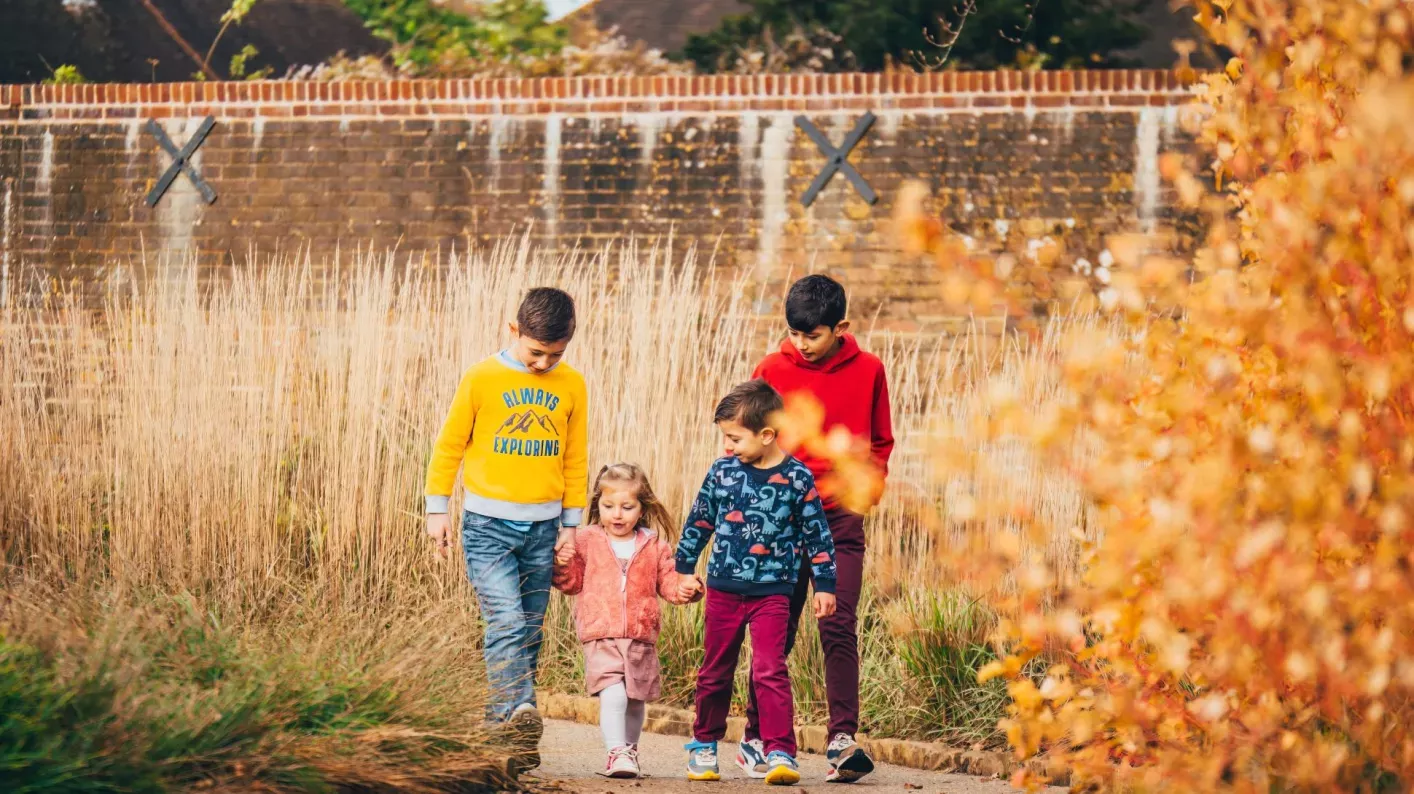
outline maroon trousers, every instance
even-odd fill
[[[698,742],[715,742],[724,739],[732,698],[735,672],[743,642],[749,629],[752,642],[751,675],[751,699],[762,704],[759,734],[767,752],[782,751],[794,757],[796,753],[791,686],[787,664],[786,639],[790,610],[790,597],[785,595],[745,596],[722,592],[709,588],[706,593],[704,641],[704,658],[697,680],[694,737]]]
[[[835,547],[837,572],[836,590],[837,608],[834,615],[819,621],[819,630],[824,658],[826,691],[829,715],[829,736],[844,732],[852,736],[858,732],[860,666],[857,633],[857,610],[861,591],[865,551],[863,517],[839,508],[832,508],[826,514]],[[785,647],[787,657],[794,647],[800,616],[808,601],[808,588],[811,578],[810,564],[807,558],[790,601],[790,612]],[[746,739],[764,738],[764,722],[772,707],[754,699],[754,687],[748,700]]]

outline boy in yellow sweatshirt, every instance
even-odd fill
[[[506,724],[523,746],[525,768],[538,766],[538,744],[543,729],[533,690],[555,555],[573,554],[573,538],[587,501],[587,388],[581,374],[560,360],[575,331],[574,303],[569,294],[554,288],[534,288],[525,295],[510,330],[515,341],[509,348],[476,364],[464,374],[434,447],[426,479],[427,531],[442,554],[450,547],[449,501],[460,465],[464,497],[461,533],[468,575],[477,594],[485,626],[484,654],[491,688],[487,717],[495,724]]]

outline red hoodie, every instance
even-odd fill
[[[843,425],[856,436],[869,442],[874,461],[885,474],[894,442],[886,377],[882,363],[876,356],[861,350],[853,335],[841,335],[841,348],[824,362],[807,362],[789,340],[783,341],[779,351],[766,356],[756,368],[753,377],[763,378],[783,395],[801,391],[806,391],[822,403],[825,413],[823,431],[828,432],[837,425]],[[812,457],[802,451],[792,451],[818,479],[830,471],[830,462]],[[827,507],[837,506],[829,494],[822,494]]]

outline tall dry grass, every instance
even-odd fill
[[[590,382],[590,466],[620,459],[642,463],[667,503],[684,509],[720,447],[709,417],[719,395],[747,376],[778,330],[751,312],[757,296],[741,282],[724,283],[694,251],[630,244],[554,258],[533,252],[525,239],[508,239],[491,249],[409,261],[391,255],[354,254],[328,269],[297,257],[254,261],[213,282],[187,266],[182,277],[110,296],[98,311],[63,292],[22,306],[16,289],[0,312],[0,546],[8,563],[44,580],[159,592],[184,591],[257,620],[296,601],[343,615],[373,614],[385,621],[435,613],[464,631],[476,618],[460,560],[435,560],[422,534],[421,487],[430,446],[462,370],[507,343],[506,324],[526,287],[553,283],[576,296],[581,323],[567,358]],[[883,608],[953,587],[937,576],[935,561],[948,547],[947,500],[1020,490],[1067,526],[1084,526],[1083,507],[1075,490],[1003,446],[987,456],[996,466],[939,482],[930,453],[938,429],[965,415],[968,395],[1053,353],[1054,340],[1024,350],[980,335],[942,341],[864,332],[862,343],[882,357],[890,376],[898,440],[887,498],[869,525],[871,608],[866,635],[880,666],[891,664],[890,643],[918,627]],[[558,606],[552,625],[549,680],[569,686],[574,647],[565,611]],[[695,618],[684,612],[664,649],[684,677],[693,665]],[[1032,550],[1055,561],[1074,558],[1071,534],[1062,532]],[[1037,405],[1059,387],[1035,379],[1015,384]],[[823,697],[805,686],[806,710]],[[811,677],[807,653],[797,676]]]

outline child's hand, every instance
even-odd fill
[[[814,614],[817,619],[832,616],[836,611],[837,602],[834,594],[817,592],[814,596]]]
[[[695,576],[683,577],[679,585],[678,595],[680,600],[684,602],[690,602],[702,588],[702,582]]]
[[[451,545],[451,523],[448,514],[444,513],[428,514],[426,518],[426,532],[433,542],[435,553],[440,557],[445,557]]]
[[[575,548],[572,544],[558,547],[555,553],[554,560],[555,567],[565,567],[569,565],[573,562],[575,555]]]
[[[575,543],[576,527],[563,527],[560,531],[555,547],[555,563],[562,566],[567,565],[574,559],[576,550]]]

